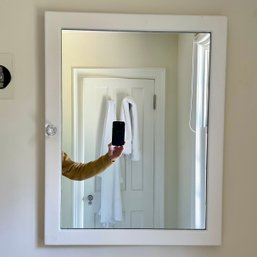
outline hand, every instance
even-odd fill
[[[123,151],[123,146],[114,146],[110,143],[108,146],[108,152],[109,158],[113,161],[114,161],[121,156],[121,155]]]

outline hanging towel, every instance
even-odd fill
[[[130,155],[131,160],[136,161],[140,160],[140,150],[139,137],[138,120],[137,107],[135,102],[129,97],[125,97],[122,101],[120,115],[120,120],[125,122],[125,142],[124,149],[123,153],[126,155]]]
[[[119,160],[118,160],[101,174],[101,205],[99,214],[100,216],[100,221],[104,227],[109,227],[122,220],[122,205],[121,200],[120,177],[120,167]],[[114,101],[108,100],[107,102],[106,113],[104,122],[103,133],[101,148],[102,153],[100,154],[105,154],[108,150],[108,145],[111,141],[112,133],[112,124],[115,119],[116,121],[116,105]]]

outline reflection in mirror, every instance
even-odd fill
[[[110,136],[104,136],[109,131],[106,126],[107,114],[111,103],[115,108],[115,115],[118,120],[122,117],[126,103],[134,126],[132,134],[138,133],[138,140],[133,140],[133,147],[140,149],[135,159],[130,152],[124,152],[123,156],[109,168],[97,176],[83,181],[72,181],[62,176],[61,228],[152,228],[175,229],[206,229],[206,173],[208,132],[209,63],[211,38],[209,33],[116,32],[102,31],[62,30],[62,149],[76,162],[88,162],[96,159],[107,152],[107,143]],[[137,116],[133,116],[135,109]]]

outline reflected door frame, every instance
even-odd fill
[[[158,99],[158,103],[155,107],[155,119],[154,138],[156,139],[154,145],[154,154],[155,158],[154,163],[154,171],[158,171],[158,176],[154,176],[154,228],[164,228],[165,224],[164,205],[164,180],[165,142],[164,138],[165,132],[165,68],[74,68],[72,72],[73,82],[73,95],[75,98],[78,94],[78,86],[81,79],[88,77],[109,77],[124,78],[153,79],[155,82],[155,99]],[[79,199],[74,202],[74,215],[82,218],[75,218],[73,223],[77,227],[81,227],[83,214],[83,208],[81,204],[81,200],[84,196],[83,185],[74,182],[74,198]],[[73,134],[74,140],[72,141],[76,142],[76,133]],[[72,115],[76,118],[76,113]],[[75,119],[74,125],[76,123]]]

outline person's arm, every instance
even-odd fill
[[[72,180],[84,180],[94,176],[100,173],[110,166],[113,162],[111,158],[109,157],[108,153],[102,156],[98,159],[94,161],[92,161],[88,163],[79,163],[75,162],[69,158],[69,156],[65,153],[63,153],[62,166],[62,175]]]
[[[123,146],[117,146],[113,147],[110,143],[108,146],[108,153],[107,153],[96,160],[88,163],[81,163],[75,162],[72,160],[70,158],[65,152],[63,152],[62,161],[62,175],[72,180],[84,180],[92,177],[102,172],[110,166],[115,160],[121,156],[123,150]]]

